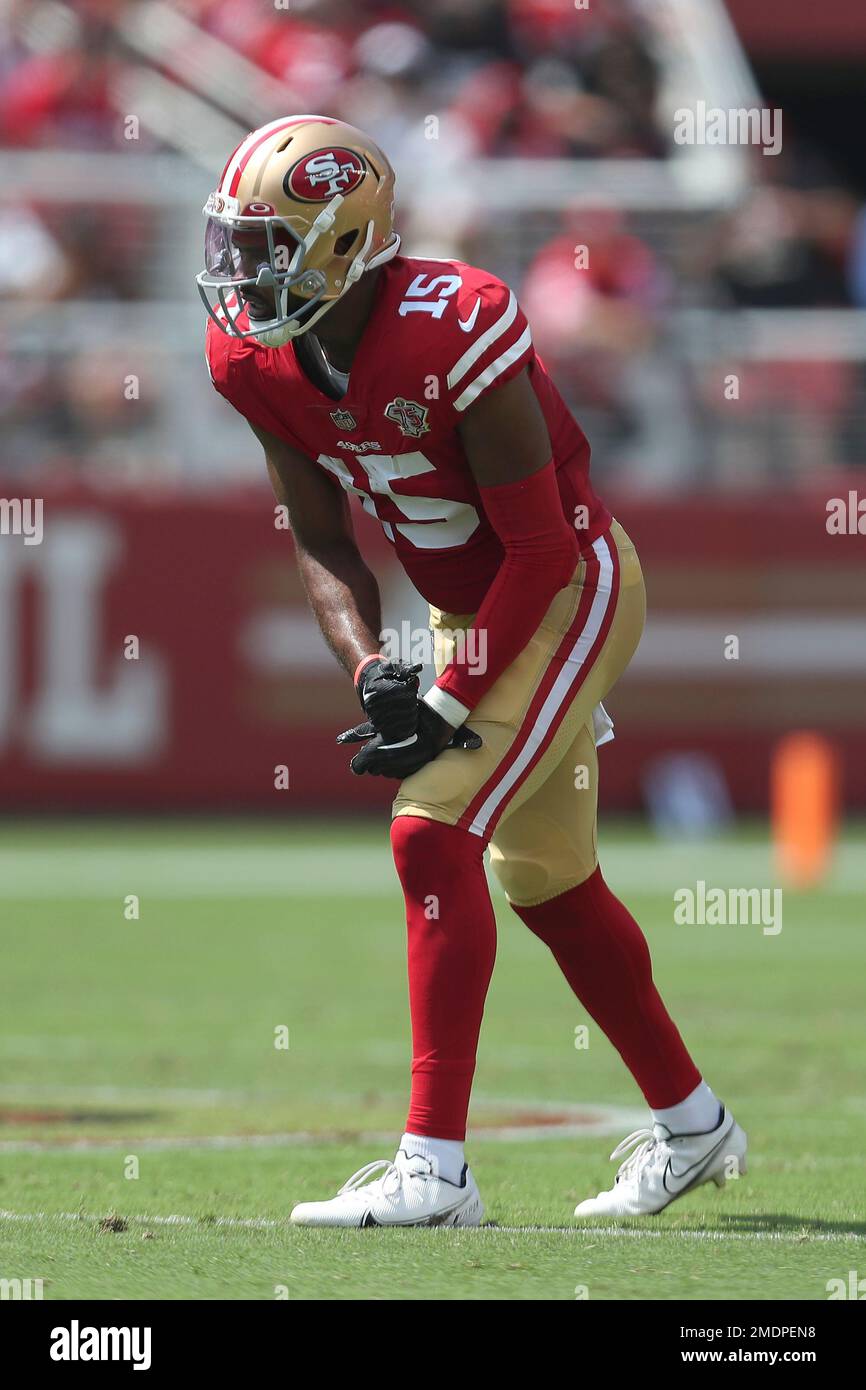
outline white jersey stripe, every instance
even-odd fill
[[[470,833],[482,837],[490,820],[545,741],[557,712],[571,696],[571,691],[601,630],[612,595],[613,563],[607,539],[603,535],[592,544],[600,566],[596,591],[587,620],[541,708],[526,743],[479,809],[469,829]]]
[[[448,374],[447,381],[449,388],[456,386],[474,364],[483,354],[512,324],[517,314],[518,305],[514,293],[510,291],[507,305],[501,316],[468,348]]]
[[[454,402],[454,408],[458,411],[464,411],[477,396],[511,365],[523,355],[532,344],[531,331],[529,325],[516,343],[487,367],[461,394]]]

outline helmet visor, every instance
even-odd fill
[[[200,294],[209,313],[223,331],[243,338],[289,326],[298,328],[315,310],[326,290],[326,279],[319,270],[304,269],[305,245],[285,220],[275,216],[250,216],[227,219],[209,216],[205,228],[205,269],[197,278]],[[248,312],[250,328],[243,330],[235,322],[245,308]]]

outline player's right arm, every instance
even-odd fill
[[[311,460],[263,428],[250,424],[263,448],[276,501],[286,506],[293,535],[299,572],[310,604],[328,646],[351,677],[365,656],[379,652],[381,624],[380,598],[377,582],[362,558],[355,540],[347,496]]]

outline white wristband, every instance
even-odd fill
[[[424,702],[454,728],[459,728],[467,719],[472,711],[447,692],[435,685],[422,697]]]

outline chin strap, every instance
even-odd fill
[[[398,233],[394,233],[392,242],[369,259],[365,260],[373,236],[374,226],[372,219],[368,224],[364,243],[350,265],[343,286],[334,298],[323,302],[315,312],[301,324],[286,324],[253,336],[266,345],[276,347],[282,346],[305,333],[325,315],[362,276],[367,271],[379,267],[397,255],[402,241]]]
[[[375,254],[367,263],[365,267],[366,270],[376,268],[390,260],[399,253],[401,242],[401,236],[397,233],[393,233],[393,240],[384,248]]]

